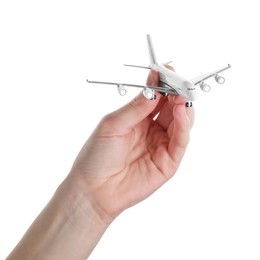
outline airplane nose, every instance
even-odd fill
[[[185,81],[184,84],[185,88],[186,86],[186,91],[188,99],[192,101],[194,101],[196,99],[197,95],[197,88],[193,83],[189,81]]]

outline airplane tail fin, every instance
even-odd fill
[[[150,56],[150,67],[155,64],[158,64],[155,56],[153,47],[151,39],[151,36],[149,35],[147,35],[147,39],[149,52]]]
[[[146,69],[150,69],[152,68],[154,64],[158,64],[155,56],[153,47],[150,35],[147,35],[147,39],[149,52],[150,58],[150,65],[148,66],[144,66],[134,65],[124,64],[124,66],[134,67]],[[172,62],[170,61],[163,64],[166,65]]]

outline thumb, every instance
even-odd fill
[[[152,100],[148,100],[144,97],[142,93],[141,93],[134,98],[134,99],[124,106],[117,110],[111,113],[104,117],[104,118],[101,122],[101,130],[103,134],[108,135],[123,135],[130,131],[129,130],[135,126],[151,114],[158,104],[160,99],[160,94],[158,99]],[[156,71],[151,70],[148,76],[147,85],[154,86],[158,85],[159,81],[159,75]]]
[[[141,93],[134,98],[134,99],[124,106],[117,110],[105,116],[101,123],[102,132],[111,135],[121,135],[126,134],[129,130],[135,126],[151,114],[151,113],[155,108],[158,103],[160,98],[153,100],[148,100],[144,97],[142,93]]]

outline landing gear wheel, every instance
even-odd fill
[[[188,107],[192,107],[192,103],[193,102],[189,101],[185,103],[185,106]]]

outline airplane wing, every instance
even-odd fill
[[[138,88],[149,89],[166,93],[171,94],[176,94],[176,92],[172,89],[164,87],[155,86],[141,85],[136,84],[120,83],[111,82],[97,81],[91,81],[87,79],[88,84],[89,83],[100,84],[112,85],[116,85],[118,87],[120,95],[125,95],[126,93],[126,89],[125,91],[124,87],[134,87]],[[123,91],[120,91],[121,90]]]
[[[227,66],[221,69],[211,72],[195,78],[190,81],[195,85],[196,85],[204,81],[205,80],[217,75],[217,74],[226,70],[230,68],[231,66],[229,63]],[[220,82],[218,83],[222,83],[224,82]]]

